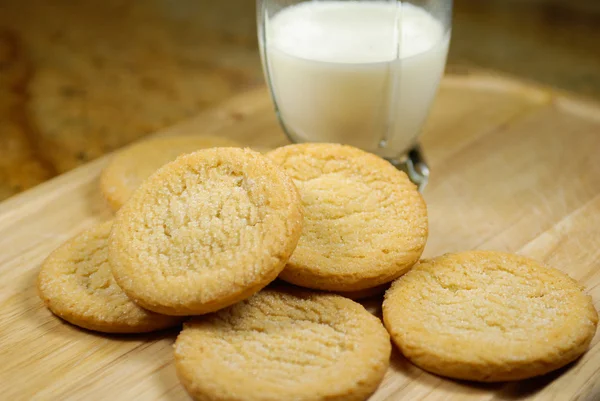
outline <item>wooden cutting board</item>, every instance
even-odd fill
[[[429,208],[430,238],[424,255],[477,248],[517,252],[554,265],[583,283],[600,308],[600,106],[545,89],[490,75],[448,76],[444,81],[423,138],[423,146],[433,174],[424,194]],[[151,335],[111,336],[91,333],[62,322],[45,309],[36,294],[35,281],[41,261],[57,246],[83,229],[112,216],[98,190],[98,175],[108,159],[103,158],[59,177],[0,204],[0,400],[189,400],[177,379],[172,362],[172,344],[177,331]],[[372,400],[511,400],[515,399],[558,400],[600,400],[600,335],[596,335],[589,353],[569,367],[540,378],[513,383],[482,385],[451,381],[423,372],[395,353],[387,376]],[[287,142],[276,122],[267,91],[259,87],[193,119],[158,134],[213,134],[231,137],[253,146],[277,146]],[[369,304],[376,309],[380,300]]]

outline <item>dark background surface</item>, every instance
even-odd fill
[[[0,0],[0,163],[0,198],[1,200],[154,131],[197,113],[263,80],[257,48],[254,0],[213,1],[209,0],[81,0]],[[448,71],[477,68],[494,70],[587,96],[600,100],[600,2],[594,0],[456,0]]]

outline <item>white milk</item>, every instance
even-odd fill
[[[438,20],[421,8],[408,4],[381,2],[354,2],[328,1],[324,2],[306,2],[283,9],[271,18],[266,27],[266,52],[268,60],[268,71],[279,111],[289,133],[299,142],[338,142],[350,144],[389,157],[396,156],[413,144],[426,117],[443,73],[449,42],[449,34]]]

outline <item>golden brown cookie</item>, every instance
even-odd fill
[[[333,144],[301,144],[282,147],[267,154],[291,176],[299,190],[305,210],[304,228],[297,249],[279,278],[294,284],[311,288],[334,291],[354,291],[367,289],[389,282],[403,274],[418,260],[425,246],[428,230],[426,205],[416,187],[403,172],[399,171],[386,161],[374,155],[349,146]]]
[[[336,295],[280,288],[264,290],[250,298],[231,307],[202,318],[194,318],[186,323],[175,344],[175,364],[178,375],[187,391],[197,400],[236,400],[240,401],[269,400],[344,401],[365,400],[376,390],[388,367],[391,350],[389,336],[379,319],[369,313],[358,303]]]
[[[158,137],[142,141],[129,146],[118,152],[103,171],[100,180],[101,191],[113,209],[118,210],[129,198],[135,189],[146,179],[159,168],[165,164],[176,159],[180,155],[211,147],[236,147],[241,145],[231,139],[209,136],[187,135],[185,136],[170,136]]]
[[[109,268],[107,244],[112,222],[105,222],[72,238],[49,255],[42,265],[38,278],[38,289],[40,297],[54,314],[75,325],[92,330],[109,333],[135,333],[148,332],[174,326],[181,322],[180,318],[162,315],[143,309],[130,300],[115,282]]]
[[[533,260],[518,255],[486,251],[469,251],[420,261],[410,272],[398,279],[386,293],[383,308],[384,322],[394,341],[406,357],[421,368],[440,375],[453,378],[489,382],[523,379],[544,374],[568,364],[585,352],[596,330],[598,316],[590,297],[584,294],[578,283],[560,271],[546,267]]]
[[[130,297],[147,309],[171,315],[191,315],[208,313],[230,305],[254,294],[276,278],[295,248],[302,229],[302,209],[298,193],[292,181],[282,170],[261,154],[248,149],[232,148],[212,148],[182,156],[161,168],[141,185],[117,214],[109,243],[109,256],[116,281]]]

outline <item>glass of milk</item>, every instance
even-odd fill
[[[264,72],[271,92],[278,118],[286,133],[293,142],[329,142],[349,144],[384,157],[397,167],[406,171],[412,180],[422,188],[428,180],[429,171],[420,152],[418,137],[435,96],[444,70],[451,32],[452,0],[377,1],[328,0],[324,1],[258,0],[258,33]]]

